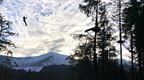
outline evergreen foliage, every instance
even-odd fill
[[[14,36],[15,34],[16,33],[12,32],[12,26],[11,28],[12,23],[9,21],[5,20],[3,16],[2,15],[1,13],[0,16],[0,52],[3,52],[4,51],[7,55],[10,54],[12,55],[12,51],[8,49],[10,48],[8,47],[15,47],[14,43],[9,39],[9,36]]]

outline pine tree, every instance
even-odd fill
[[[95,23],[95,28],[94,26],[93,30],[95,34],[94,35],[94,39],[93,44],[94,42],[93,51],[94,60],[95,74],[96,79],[98,77],[97,74],[97,58],[96,47],[97,45],[96,44],[97,40],[96,42],[97,38],[96,40],[97,36],[97,32],[101,31],[100,30],[98,26],[99,26],[98,23],[98,12],[100,0],[84,0],[84,3],[86,3],[86,5],[84,4],[85,5],[81,4],[80,3],[80,8],[82,11],[83,12],[89,17],[89,16],[93,16],[92,17]]]
[[[129,38],[127,37],[131,38],[131,49],[129,51],[133,54],[131,55],[132,61],[132,75],[134,75],[134,54],[137,54],[138,62],[139,69],[139,73],[142,80],[144,73],[143,75],[143,71],[142,69],[144,68],[143,64],[144,66],[144,59],[143,61],[144,57],[143,58],[144,52],[143,54],[144,50],[144,41],[143,43],[144,38],[143,33],[144,35],[143,31],[144,32],[143,28],[144,24],[143,22],[144,18],[144,11],[143,0],[139,1],[140,0],[130,0],[129,3],[128,7],[124,9],[124,26],[123,28],[126,34],[127,38]]]
[[[0,16],[0,52],[5,52],[7,55],[10,54],[12,55],[12,51],[7,48],[11,47],[15,47],[14,43],[10,40],[9,39],[10,36],[14,36],[15,34],[16,33],[12,32],[11,24],[13,24],[9,21],[5,20],[3,16],[2,15],[1,13]]]
[[[93,59],[92,57],[93,49],[92,51],[93,47],[93,41],[92,43],[93,39],[92,41],[91,36],[81,34],[77,34],[73,36],[75,37],[74,38],[79,40],[81,41],[77,47],[76,46],[75,51],[73,55],[69,56],[69,58],[68,58],[70,62],[70,64],[72,64],[74,68],[72,69],[75,70],[79,73],[78,74],[79,80],[86,80],[91,79],[89,80],[94,80],[93,75],[94,74],[93,67],[93,61],[92,63]]]
[[[112,43],[111,41],[115,40],[115,39],[112,34],[114,33],[114,30],[112,28],[111,24],[110,24],[107,16],[108,14],[106,10],[106,6],[109,6],[105,3],[99,2],[97,4],[95,1],[91,0],[90,1],[86,0],[86,2],[89,4],[85,5],[82,5],[81,3],[80,7],[81,11],[85,13],[88,17],[92,17],[94,22],[95,22],[95,27],[93,28],[87,29],[85,32],[93,31],[96,34],[94,35],[89,34],[87,35],[80,34],[78,38],[82,38],[81,40],[87,40],[87,42],[83,43],[76,48],[76,51],[74,55],[70,56],[71,57],[71,61],[74,62],[74,57],[78,57],[80,59],[75,61],[81,61],[76,63],[76,64],[85,63],[86,61],[88,66],[88,63],[92,64],[90,65],[94,64],[94,68],[96,73],[95,78],[100,79],[106,79],[106,75],[107,77],[108,75],[109,70],[110,70],[108,66],[111,62],[112,63],[114,57],[116,57],[115,51],[116,51],[115,47],[110,43]],[[99,8],[97,9],[96,7],[98,4],[99,3]],[[95,53],[96,49],[94,48],[97,48],[97,54]],[[81,64],[81,69],[82,67],[82,66],[86,66]],[[83,37],[85,37],[85,39],[83,39]],[[94,12],[96,11],[97,13]],[[105,77],[103,77],[104,75]],[[97,16],[94,16],[95,15]]]

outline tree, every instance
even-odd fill
[[[95,68],[95,74],[96,72],[95,79],[106,79],[106,77],[105,78],[102,76],[106,75],[104,76],[109,75],[106,72],[106,70],[110,70],[108,66],[114,58],[112,57],[116,57],[115,51],[116,52],[115,46],[112,45],[112,41],[115,40],[115,39],[112,34],[114,33],[114,30],[109,22],[107,15],[108,15],[106,8],[109,5],[107,4],[99,1],[89,0],[85,0],[83,1],[87,4],[80,4],[80,7],[81,11],[85,13],[88,17],[92,17],[92,21],[95,22],[95,27],[88,29],[84,32],[90,33],[88,32],[91,31],[95,33],[95,35],[87,34],[89,35],[79,34],[77,38],[78,38],[84,41],[85,40],[87,41],[85,42],[80,44],[75,50],[76,50],[74,54],[70,56],[71,62],[73,62],[75,64],[81,65],[81,67],[80,67],[83,72],[82,73],[86,72],[82,70],[82,67],[90,65],[91,67],[92,65],[94,70]],[[90,71],[90,67],[86,69],[89,69]],[[97,54],[96,51],[96,47],[97,49]],[[85,62],[85,66],[84,64]],[[85,68],[84,70],[86,70]],[[98,5],[100,6],[97,6]],[[77,58],[79,59],[76,59]]]
[[[77,34],[73,36],[75,37],[74,38],[79,40],[81,41],[77,47],[76,46],[75,50],[74,54],[73,54],[68,58],[70,62],[71,65],[72,63],[73,69],[74,71],[78,72],[78,79],[81,80],[87,80],[89,79],[94,80],[93,76],[94,77],[93,73],[94,75],[93,66],[93,61],[92,63],[93,59],[92,57],[93,49],[93,38],[92,40],[91,36],[82,34]]]
[[[0,16],[0,52],[5,52],[7,55],[10,54],[12,55],[12,51],[7,48],[11,47],[15,47],[14,43],[9,39],[10,36],[14,36],[15,34],[16,33],[12,32],[12,26],[11,28],[12,23],[9,21],[5,20],[3,16],[2,15],[1,13]]]
[[[144,11],[143,0],[130,0],[128,4],[129,4],[124,10],[124,25],[123,30],[124,30],[126,35],[126,39],[129,39],[130,37],[131,42],[130,40],[131,49],[128,50],[133,54],[131,55],[132,61],[132,75],[134,75],[134,54],[137,54],[139,70],[139,72],[142,80],[143,76],[142,70],[144,67],[144,62],[143,64],[144,60],[143,61],[144,57],[143,55],[144,55],[143,51],[144,53],[144,41],[143,43],[144,38],[143,33],[144,35],[143,25],[144,27],[143,19],[144,21]]]

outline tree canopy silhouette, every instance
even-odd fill
[[[15,45],[9,38],[10,36],[14,36],[15,34],[12,30],[12,26],[11,28],[12,22],[5,20],[3,16],[2,15],[1,13],[0,15],[0,52],[5,52],[7,55],[10,54],[12,55],[12,51],[8,49],[10,48],[8,47],[15,47]]]

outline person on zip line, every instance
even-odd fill
[[[26,21],[27,17],[25,15],[23,18],[23,22],[24,22],[26,26],[28,26]]]

